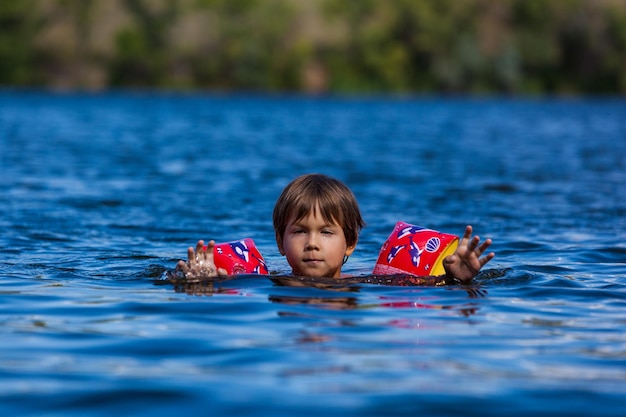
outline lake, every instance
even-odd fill
[[[181,412],[199,415],[300,416],[505,415],[626,416],[626,99],[616,98],[308,97],[287,95],[187,94],[123,91],[94,94],[71,94],[7,90],[0,92],[0,321],[0,410],[2,414],[48,416],[170,415]],[[342,180],[355,192],[367,225],[344,271],[358,278],[369,276],[381,246],[398,220],[459,235],[469,223],[481,238],[492,238],[496,257],[471,284],[440,287],[384,285],[354,281],[333,285],[290,285],[289,267],[276,248],[271,218],[275,200],[288,181],[307,172],[321,172]],[[273,275],[243,277],[177,286],[162,278],[198,239],[231,240],[252,237]]]

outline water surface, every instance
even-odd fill
[[[503,415],[625,415],[626,377],[626,102],[622,99],[447,99],[435,97],[405,98],[308,98],[289,96],[186,95],[119,92],[95,95],[0,92],[0,312],[0,410],[6,415],[167,415],[183,412],[216,415]],[[492,237],[497,256],[470,286],[411,287],[347,281],[346,285],[292,285],[287,264],[275,247],[270,215],[281,188],[297,175],[319,171],[342,179],[354,190],[368,224],[345,271],[361,278],[370,273],[381,245],[398,220],[459,234],[469,222],[482,238]],[[243,276],[225,281],[184,286],[159,280],[198,238],[222,240],[253,237],[275,277]]]

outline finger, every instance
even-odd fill
[[[473,230],[471,225],[467,225],[465,229],[464,234],[461,240],[460,245],[460,246],[467,245],[470,238]]]
[[[491,245],[492,241],[491,239],[488,239],[484,241],[476,250],[477,255],[480,256],[485,252],[487,248]]]
[[[455,252],[454,254],[448,256],[444,258],[443,263],[449,265],[454,263],[457,259],[458,255],[457,256]]]
[[[217,272],[219,276],[224,276],[228,275],[227,270],[223,268],[219,268],[218,270],[217,268]]]
[[[198,253],[198,257],[202,263],[207,261],[207,256],[209,252],[209,249],[207,245],[206,244],[202,246],[202,247]]]
[[[481,258],[480,259],[481,268],[495,257],[495,253],[492,252]]]
[[[478,236],[474,236],[470,241],[467,247],[468,247],[468,250],[472,252],[472,251],[476,250],[477,247],[479,242],[480,242],[480,237]]]
[[[189,247],[187,251],[189,265],[194,265],[196,262],[196,256],[193,248],[191,247]]]
[[[215,242],[214,240],[210,240],[207,245],[206,248],[207,248],[206,251],[208,255],[213,256],[213,252],[215,247]]]
[[[176,269],[184,273],[188,272],[189,268],[189,267],[186,262],[185,262],[181,260],[177,264]]]
[[[195,254],[194,258],[195,257],[200,257],[202,254],[204,245],[204,241],[203,240],[199,240],[196,245]]]
[[[209,244],[204,244],[202,248],[201,255],[201,259],[205,262],[212,262],[213,247],[209,241]]]

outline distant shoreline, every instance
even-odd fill
[[[541,95],[572,96],[589,94],[626,95],[626,2],[613,0],[534,1],[520,0],[498,1],[405,0],[394,2],[358,2],[348,4],[340,0],[271,0],[260,2],[119,0],[72,2],[31,0],[0,6],[0,86],[45,88],[57,91],[99,91],[119,88],[152,89],[181,92],[198,91],[217,94],[235,92],[329,94],[423,94],[536,96]]]

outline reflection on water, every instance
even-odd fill
[[[401,274],[397,275],[381,276],[370,275],[338,279],[328,278],[314,278],[284,275],[265,276],[249,275],[239,276],[251,279],[271,281],[274,287],[281,287],[302,288],[301,294],[269,294],[268,301],[275,303],[289,305],[307,305],[325,309],[336,310],[382,308],[392,308],[403,309],[410,308],[447,310],[452,309],[465,316],[473,315],[478,307],[470,304],[462,307],[441,305],[431,302],[426,302],[418,295],[416,300],[408,294],[401,297],[380,295],[377,303],[365,303],[356,296],[348,295],[361,291],[363,285],[376,285],[406,287],[422,287],[427,278]],[[193,295],[246,295],[247,291],[236,287],[237,276],[198,278],[193,279],[175,278],[171,274],[169,279],[156,281],[159,286],[167,283],[172,284],[175,292]],[[465,292],[469,299],[487,297],[488,291],[478,285],[450,285],[448,290]],[[503,271],[488,270],[482,275],[486,277],[495,277],[503,274]],[[290,312],[279,311],[280,316],[298,315]],[[319,290],[312,293],[306,289]],[[437,286],[443,285],[437,280]],[[336,293],[344,293],[338,297]]]

